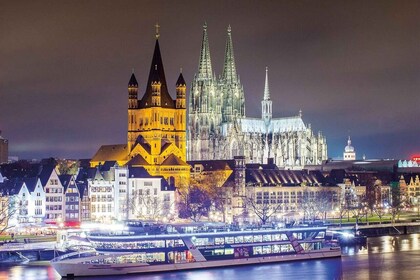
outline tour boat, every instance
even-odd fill
[[[324,247],[326,227],[274,228],[251,228],[241,229],[237,228],[215,227],[208,225],[197,226],[185,225],[162,228],[151,230],[152,228],[138,232],[129,230],[124,232],[108,234],[101,233],[91,234],[87,237],[95,250],[69,254],[53,259],[51,263],[55,270],[63,277],[118,275],[141,273],[152,273],[182,270],[220,267],[241,265],[262,264],[275,262],[296,261],[337,257],[341,257],[341,251],[339,247]]]

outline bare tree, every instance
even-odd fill
[[[343,198],[342,194],[341,196],[340,194],[339,199],[337,206],[337,210],[339,215],[340,221],[340,227],[342,224],[342,222],[345,215],[347,214],[348,218],[348,222],[349,220],[349,216],[351,209],[351,201],[352,201],[349,194],[346,193]]]
[[[318,214],[322,214],[322,219],[325,220],[326,218],[327,212],[333,210],[334,202],[334,191],[322,189],[316,192],[316,207]]]
[[[281,211],[282,207],[281,203],[270,203],[269,192],[267,191],[255,191],[254,188],[248,192],[244,198],[244,202],[248,211],[256,215],[260,220],[262,224],[265,224],[272,216]]]
[[[380,185],[381,187],[382,182],[375,177],[369,178],[366,184],[366,201],[367,205],[371,212],[372,213],[374,212],[374,208],[375,208],[377,204],[382,203],[381,198],[381,190]]]
[[[304,214],[304,220],[308,219],[313,221],[314,220],[315,220],[318,214],[318,204],[316,195],[315,191],[304,190],[303,193],[302,200],[300,204],[300,208],[303,210]]]
[[[382,221],[383,216],[387,213],[387,209],[382,205],[384,204],[377,204],[377,205],[373,207],[375,208],[373,209],[374,213],[378,216],[381,225]]]
[[[16,197],[7,195],[1,195],[0,193],[0,235],[4,232],[14,227],[16,225],[11,224],[11,219],[13,219],[19,211],[19,204]]]
[[[400,186],[397,182],[397,184],[391,185],[391,196],[392,198],[390,206],[391,206],[390,212],[392,217],[392,222],[395,222],[396,218],[399,218],[399,216],[402,210],[406,207],[410,205],[407,195],[404,191],[402,191]]]
[[[219,212],[223,214],[223,221],[225,221],[225,211],[227,203],[227,190],[224,186],[230,173],[228,173],[223,170],[217,170],[215,171],[208,172],[200,177],[190,180],[190,184],[188,188],[179,192],[181,200],[179,201],[180,217],[192,219],[196,221],[200,220],[204,216],[209,216],[211,211]]]
[[[131,214],[135,216],[136,219],[149,220],[161,220],[165,217],[168,217],[171,211],[172,206],[174,202],[173,202],[166,196],[170,195],[165,193],[163,198],[153,195],[151,195],[148,189],[144,190],[138,190],[133,192],[128,202],[129,207],[129,211],[131,211]]]
[[[212,203],[210,198],[207,192],[200,188],[196,186],[191,186],[185,191],[180,191],[179,194],[180,200],[179,198],[178,209],[180,218],[187,218],[192,220],[196,222],[200,220],[204,216],[208,216],[209,214]]]
[[[352,207],[351,212],[353,217],[356,218],[356,224],[358,224],[361,219],[364,215],[365,214],[364,209],[361,203],[358,206]]]

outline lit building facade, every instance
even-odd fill
[[[120,165],[144,167],[151,176],[162,176],[177,187],[187,186],[189,181],[189,166],[186,162],[186,128],[187,124],[186,113],[186,84],[181,72],[176,83],[176,99],[174,100],[169,93],[164,70],[157,33],[155,47],[145,92],[142,98],[138,99],[139,84],[133,72],[128,83],[128,121],[127,144],[102,146],[92,159],[91,166],[97,166],[107,161],[115,161]]]
[[[152,176],[142,167],[137,167],[119,166],[116,164],[109,168],[97,167],[90,170],[89,178],[87,179],[90,199],[90,213],[92,221],[109,222],[116,220],[138,219],[149,220],[163,220],[164,218],[175,217],[176,213],[175,206],[175,187],[169,185],[165,179],[161,176]]]
[[[80,201],[80,196],[79,189],[76,184],[74,176],[70,175],[61,175],[59,177],[62,184],[64,188],[65,208],[64,212],[65,212],[64,216],[65,224],[68,226],[79,225],[81,220],[80,209],[81,204]]]
[[[420,180],[419,175],[411,176],[409,180],[409,183],[407,184],[403,175],[401,175],[399,183],[399,185],[401,189],[402,194],[406,195],[407,201],[419,208],[420,205]]]
[[[45,205],[46,209],[45,222],[51,224],[55,224],[58,222],[64,222],[65,215],[65,195],[64,188],[62,184],[58,174],[54,166],[45,166],[40,175],[40,180],[44,188],[45,192]]]
[[[236,156],[245,156],[246,163],[266,163],[269,158],[273,158],[276,166],[292,169],[300,169],[307,164],[318,164],[327,159],[327,147],[326,138],[320,133],[314,134],[310,125],[306,125],[303,121],[301,112],[296,116],[281,118],[273,118],[268,78],[268,70],[266,69],[264,93],[261,104],[262,110],[262,118],[248,118],[245,114],[245,99],[243,87],[236,70],[231,33],[231,27],[227,31],[227,39],[224,66],[220,79],[216,79],[213,73],[206,24],[204,28],[199,63],[198,72],[195,76],[192,84],[189,111],[188,160],[232,159]]]
[[[144,168],[138,168],[132,167],[128,169],[129,175],[127,185],[127,193],[128,203],[125,203],[127,206],[128,219],[155,220],[168,221],[177,216],[175,206],[175,188],[171,186],[161,177],[157,177],[151,176],[146,172]]]
[[[244,156],[237,156],[232,160],[213,160],[191,161],[187,162],[192,166],[192,172],[191,177],[199,184],[205,184],[209,181],[213,182],[212,187],[214,188],[223,187],[223,212],[221,216],[225,222],[236,222],[247,221],[258,222],[258,218],[255,214],[252,208],[271,209],[266,212],[272,212],[269,220],[286,220],[299,217],[302,218],[304,214],[305,199],[309,196],[314,199],[318,194],[324,194],[328,193],[331,200],[326,202],[327,211],[331,211],[336,207],[341,188],[323,186],[324,178],[320,171],[281,170],[274,164],[271,158],[268,164],[245,164],[245,160]]]
[[[88,179],[89,196],[90,202],[90,213],[92,221],[108,222],[117,219],[118,214],[115,210],[115,199],[114,170],[100,171],[99,168],[95,168],[92,173]]]

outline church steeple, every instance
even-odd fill
[[[203,26],[203,35],[200,56],[198,74],[198,78],[201,79],[205,80],[209,80],[213,79],[213,74],[212,69],[211,60],[207,30],[207,24],[206,22]]]
[[[231,32],[231,28],[229,24],[227,31],[227,39],[226,44],[225,55],[224,66],[222,74],[222,80],[223,80],[228,83],[236,84],[238,79],[237,73],[236,72],[236,68],[234,56],[233,46]]]
[[[269,84],[268,81],[268,67],[266,67],[265,83],[264,92],[264,100],[270,100]]]
[[[266,67],[265,83],[264,92],[264,96],[262,102],[261,100],[262,110],[262,118],[267,126],[268,126],[271,120],[272,116],[272,102],[270,98],[269,86],[268,81],[268,67]]]
[[[174,102],[168,91],[164,69],[160,50],[158,38],[159,38],[159,33],[156,33],[156,41],[151,65],[145,94],[139,103],[139,107],[143,108],[155,106],[161,106],[167,108],[174,108]]]

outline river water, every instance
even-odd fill
[[[409,235],[368,238],[367,246],[363,247],[355,246],[343,248],[343,258],[283,263],[254,266],[233,267],[190,271],[181,271],[169,273],[141,275],[82,278],[88,280],[163,280],[234,280],[238,279],[243,280],[306,279],[316,280],[329,279],[349,279],[353,280],[366,279],[395,279],[399,280],[410,279],[420,279],[420,234],[413,234]],[[22,265],[6,267],[0,267],[0,280],[57,280],[61,278],[52,268],[46,264],[44,265]]]

